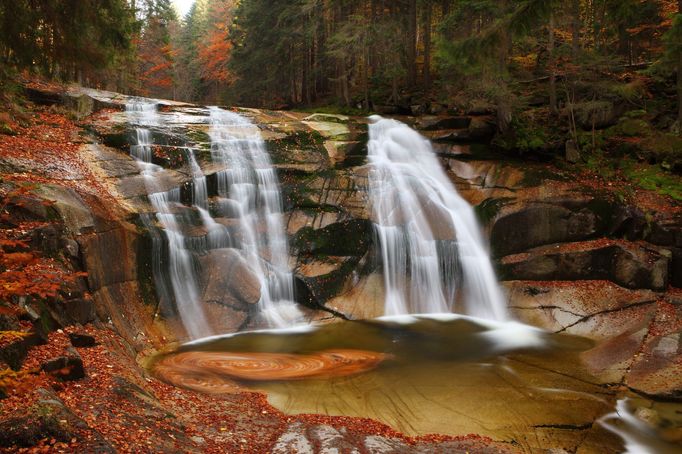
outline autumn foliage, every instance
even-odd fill
[[[201,72],[203,77],[207,80],[213,82],[227,84],[233,81],[233,77],[228,66],[233,46],[229,34],[231,12],[233,6],[231,1],[220,1],[212,4],[209,14],[209,26],[205,38],[199,48],[199,58],[201,65]]]
[[[79,273],[74,274],[66,271],[51,258],[41,257],[39,253],[27,250],[29,245],[25,235],[33,229],[45,223],[22,222],[15,225],[5,223],[6,228],[0,229],[0,302],[7,304],[12,302],[14,298],[21,297],[52,298],[56,297],[61,286],[65,283],[73,282],[83,275]],[[10,214],[7,210],[8,206],[19,208],[24,202],[16,199],[25,198],[35,186],[25,184],[5,192],[2,202],[2,209],[0,213],[0,219],[7,223],[11,222]],[[50,201],[40,201],[41,204],[50,205]]]
[[[52,202],[37,198],[34,193],[36,186],[31,183],[8,184],[0,192],[0,315],[16,316],[22,312],[17,304],[58,298],[63,286],[72,284],[86,274],[71,272],[54,258],[46,257],[39,251],[31,249],[31,235],[35,230],[48,224],[47,222],[23,220],[15,214],[29,203],[49,207]],[[21,392],[31,387],[29,377],[34,375],[34,371],[13,371],[9,369],[0,370],[0,394]],[[0,331],[0,348],[19,342],[31,336],[31,325],[22,323],[19,330]]]

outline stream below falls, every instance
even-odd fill
[[[402,316],[278,330],[268,330],[213,337],[192,342],[155,358],[151,367],[158,377],[175,385],[214,395],[250,390],[265,392],[272,406],[288,414],[316,414],[373,418],[411,437],[435,433],[455,436],[476,434],[511,443],[522,452],[545,452],[550,448],[584,452],[623,452],[626,439],[628,452],[677,452],[674,447],[660,440],[658,434],[627,413],[639,411],[652,403],[636,398],[628,398],[617,389],[600,386],[582,366],[578,355],[591,347],[591,341],[569,335],[554,335],[517,323],[492,322],[463,316],[439,314],[431,316]]]

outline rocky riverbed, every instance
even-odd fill
[[[0,314],[3,327],[37,333],[0,347],[0,364],[24,371],[46,368],[49,361],[57,360],[57,370],[81,368],[83,377],[39,374],[28,396],[1,400],[2,447],[50,445],[56,450],[84,449],[112,451],[282,452],[338,450],[352,452],[535,452],[546,445],[572,452],[617,452],[622,442],[595,422],[613,408],[586,409],[584,418],[573,422],[539,421],[520,422],[537,441],[511,434],[481,438],[453,430],[441,430],[448,436],[424,437],[420,430],[405,436],[395,431],[401,425],[386,417],[393,428],[370,420],[342,417],[288,415],[270,406],[262,394],[247,392],[216,397],[172,387],[149,375],[141,366],[149,355],[186,338],[174,308],[157,304],[151,259],[151,237],[139,217],[151,210],[142,176],[128,152],[131,132],[123,109],[129,98],[113,93],[73,88],[64,93],[34,87],[29,93],[42,116],[14,136],[0,136],[4,149],[0,161],[5,186],[30,181],[38,186],[9,208],[13,222],[45,222],[29,246],[53,258],[65,272],[87,272],[66,292],[47,304],[29,298],[18,314]],[[495,131],[491,117],[483,116],[404,118],[436,142],[443,164],[462,195],[473,205],[489,237],[499,276],[507,292],[508,304],[517,319],[553,333],[579,336],[587,342],[570,363],[524,364],[522,368],[545,368],[543,387],[561,387],[565,380],[577,381],[615,405],[616,395],[643,398],[646,418],[670,444],[682,440],[682,428],[667,409],[681,400],[682,260],[682,207],[662,196],[645,190],[625,190],[566,163],[526,162],[498,154],[485,143]],[[282,184],[286,225],[299,303],[308,321],[324,323],[382,315],[383,283],[375,255],[372,214],[368,206],[367,120],[336,115],[238,109],[260,127]],[[160,102],[165,128],[155,128],[154,161],[167,169],[165,185],[191,197],[193,175],[181,150],[192,146],[206,179],[209,196],[215,196],[217,166],[211,161],[206,108],[179,103]],[[216,330],[225,333],[261,327],[252,303],[257,298],[249,271],[236,265],[228,248],[201,258],[208,271],[200,289]],[[68,333],[90,335],[97,345],[79,348]],[[510,399],[509,391],[487,395],[484,400]],[[218,218],[217,222],[234,232],[234,219]],[[208,234],[198,225],[186,234],[199,238]],[[135,427],[139,435],[121,436],[121,427]],[[236,271],[228,276],[214,271],[225,266]],[[306,411],[306,405],[287,407],[291,413]],[[594,442],[609,439],[605,449]],[[53,125],[39,130],[40,122]]]

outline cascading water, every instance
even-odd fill
[[[368,148],[371,167],[369,182],[376,231],[381,250],[386,294],[385,315],[398,315],[412,313],[439,313],[455,311],[482,318],[502,321],[506,319],[505,301],[499,287],[472,207],[460,196],[442,168],[429,141],[403,123],[375,116],[370,118]]]
[[[179,187],[166,191],[160,190],[159,177],[163,174],[164,169],[152,163],[153,134],[150,129],[144,127],[158,126],[160,122],[156,104],[147,102],[131,102],[127,107],[129,122],[135,126],[136,144],[131,146],[131,154],[136,160],[144,178],[149,200],[156,213],[155,218],[161,228],[161,234],[154,221],[154,215],[143,215],[142,220],[152,234],[153,244],[153,272],[160,299],[167,303],[174,301],[183,324],[191,337],[196,338],[212,334],[201,304],[193,254],[188,247],[189,242],[183,234],[181,227],[187,221],[181,218],[187,214],[182,210],[178,210],[181,206],[181,193]],[[206,183],[190,149],[194,186],[194,204],[197,209],[202,209],[207,205]],[[213,240],[217,243],[229,243],[226,230],[221,240]],[[162,266],[167,253],[167,268]]]
[[[294,302],[293,274],[290,270],[287,239],[282,220],[282,203],[277,176],[257,127],[243,116],[213,106],[210,110],[211,126],[209,132],[212,143],[211,153],[213,161],[221,164],[226,169],[218,173],[219,206],[225,216],[234,216],[238,219],[240,230],[239,246],[243,256],[261,281],[261,298],[259,304],[262,315],[270,326],[286,328],[302,317]]]
[[[257,127],[238,114],[215,108],[210,109],[211,158],[222,170],[217,172],[218,196],[213,205],[209,199],[207,180],[192,148],[185,149],[187,163],[192,180],[192,207],[182,205],[180,188],[162,190],[161,179],[166,171],[152,162],[153,134],[151,128],[163,125],[155,103],[135,100],[126,106],[129,121],[135,128],[136,143],[131,146],[131,155],[136,159],[145,183],[149,200],[155,212],[141,217],[153,238],[153,268],[156,285],[161,301],[173,302],[190,337],[197,338],[212,335],[200,293],[197,257],[216,249],[237,248],[261,283],[261,295],[259,308],[265,323],[275,327],[289,326],[302,317],[294,302],[293,276],[289,268],[288,244],[282,221],[282,204],[277,177]],[[212,204],[221,217],[237,219],[238,231],[236,238],[232,238],[227,227],[213,219],[209,210]],[[187,236],[182,232],[195,226],[198,221],[206,234]]]

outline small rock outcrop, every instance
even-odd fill
[[[41,369],[47,373],[53,375],[63,381],[69,381],[80,380],[86,376],[82,358],[74,348],[68,348],[63,356],[60,356],[49,360],[42,364]]]
[[[202,299],[207,302],[222,304],[243,311],[248,310],[248,305],[254,305],[260,300],[261,292],[261,284],[256,275],[239,253],[232,248],[211,250],[206,256],[200,258],[200,264],[204,271],[205,281],[203,285]]]
[[[627,288],[663,291],[668,287],[669,258],[653,250],[642,249],[624,244],[608,244],[598,241],[560,246],[548,246],[530,250],[524,253],[503,258],[500,270],[501,276],[506,279],[541,281],[554,281],[608,280]]]

